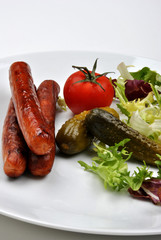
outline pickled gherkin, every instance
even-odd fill
[[[56,143],[61,152],[66,153],[64,154],[72,155],[83,151],[89,147],[90,146],[93,139],[94,138],[93,135],[89,134],[85,124],[85,118],[89,111],[84,111],[81,113],[76,115],[72,118],[66,121],[59,130],[56,136]],[[102,107],[103,110],[110,112],[118,118],[119,116],[117,112],[112,108],[108,107]]]
[[[104,143],[110,146],[114,145],[114,144],[119,142],[127,138],[131,140],[126,144],[126,148],[128,151],[133,153],[132,156],[135,159],[140,161],[144,161],[148,164],[152,165],[156,165],[155,161],[159,161],[161,159],[157,156],[161,154],[161,144],[159,144],[141,134],[137,131],[133,129],[111,114],[101,109],[93,109],[86,115],[85,122],[87,128],[89,132],[99,140]]]

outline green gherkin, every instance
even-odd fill
[[[155,161],[156,161],[160,160],[157,154],[161,155],[161,144],[159,144],[141,134],[137,131],[133,129],[111,114],[101,109],[92,109],[87,115],[85,119],[85,123],[89,132],[98,139],[102,142],[110,146],[114,145],[114,144],[119,142],[127,138],[131,140],[127,143],[126,142],[126,147],[128,151],[133,153],[132,156],[135,159],[140,161],[144,161],[148,164],[152,165],[156,165]]]

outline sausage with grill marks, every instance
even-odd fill
[[[26,169],[27,158],[28,148],[24,139],[18,123],[12,99],[11,99],[9,104],[7,113],[4,122],[2,136],[2,154],[3,158],[4,166],[3,166],[5,174],[10,177],[14,177],[14,178],[18,177],[22,175]]]
[[[54,145],[54,135],[50,134],[50,130],[47,126],[41,111],[40,104],[38,100],[31,73],[31,70],[28,64],[24,62],[16,62],[11,65],[9,73],[10,87],[11,87],[12,97],[17,117],[20,128],[23,134],[25,140],[28,146],[34,154],[41,155],[46,154],[50,152]]]
[[[48,154],[42,155],[37,155],[33,153],[30,151],[29,155],[28,164],[28,168],[32,175],[39,176],[44,176],[51,172],[55,157],[55,121],[56,103],[60,89],[59,84],[52,80],[44,80],[40,85],[37,91],[37,95],[39,100],[43,116],[46,122],[46,123],[50,129],[51,133],[54,137],[54,145],[50,152]]]

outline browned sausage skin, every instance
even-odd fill
[[[40,156],[35,154],[30,151],[29,155],[28,164],[28,168],[32,175],[37,176],[44,176],[48,174],[51,170],[54,162],[55,156],[55,119],[56,103],[60,89],[59,85],[54,81],[52,80],[44,80],[40,85],[37,91],[37,95],[39,100],[42,112],[43,115],[47,125],[48,125],[51,131],[51,133],[54,137],[54,145],[52,149],[48,154]]]
[[[53,146],[54,142],[54,136],[49,133],[50,131],[48,127],[46,127],[44,118],[43,117],[40,106],[35,89],[32,77],[30,68],[28,64],[24,62],[16,62],[11,65],[9,73],[10,84],[12,95],[12,97],[17,117],[19,125],[24,137],[26,142],[28,146],[35,154],[40,155],[46,154],[50,152]]]
[[[11,98],[9,105],[7,113],[4,122],[2,136],[2,153],[4,164],[4,171],[7,176],[12,177],[17,177],[21,176],[24,172],[26,168],[27,156],[28,148],[26,144],[18,124],[16,115],[12,99]]]
[[[55,147],[53,147],[49,154],[43,155],[37,155],[33,153],[30,150],[29,154],[28,165],[28,169],[33,176],[36,176],[43,177],[49,174],[50,173],[54,162],[55,156]]]
[[[53,130],[55,127],[55,116],[56,104],[58,97],[58,95],[60,91],[60,87],[56,81],[52,80],[44,80],[39,86],[37,90],[37,94],[43,116],[49,128]],[[54,131],[53,134],[55,134]]]

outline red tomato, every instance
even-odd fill
[[[64,98],[66,103],[69,108],[74,114],[78,114],[83,111],[85,110],[89,110],[97,107],[101,107],[110,106],[112,102],[114,95],[114,90],[112,85],[109,79],[104,75],[99,76],[99,74],[95,72],[96,65],[97,63],[97,59],[96,61],[91,72],[87,68],[77,67],[73,67],[81,70],[72,74],[67,80],[64,86]],[[90,78],[89,74],[91,75],[91,80]]]

